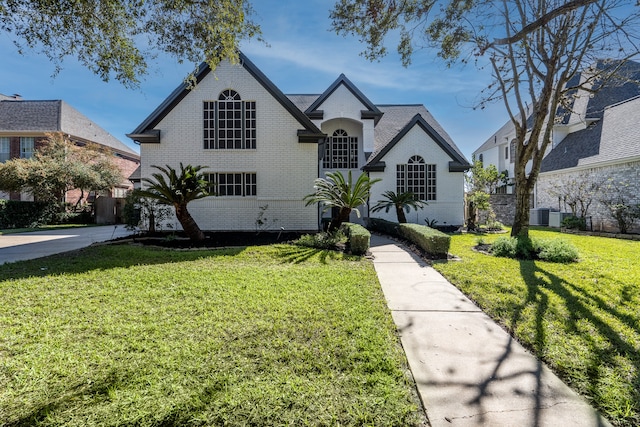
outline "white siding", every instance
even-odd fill
[[[407,214],[407,221],[424,225],[426,218],[438,220],[437,225],[464,225],[464,174],[459,172],[455,173],[449,172],[449,163],[452,159],[418,126],[414,126],[383,158],[386,165],[385,172],[374,172],[370,173],[371,178],[382,178],[382,181],[374,185],[371,197],[371,207],[382,198],[382,193],[390,190],[396,192],[396,164],[406,164],[411,156],[418,155],[424,159],[426,164],[436,164],[436,176],[437,200],[428,202],[428,204],[424,209],[416,211],[412,210]],[[391,209],[387,214],[383,211],[372,213],[371,217],[378,217],[393,221],[397,221],[395,210]]]

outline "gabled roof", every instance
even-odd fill
[[[542,159],[541,172],[548,172],[576,167],[615,162],[635,158],[640,158],[640,129],[637,125],[640,118],[640,96],[621,102],[605,109],[602,118],[585,129],[570,134]]]
[[[33,133],[62,132],[82,141],[97,143],[137,159],[139,155],[134,151],[112,135],[62,100],[38,100],[2,99],[0,103],[0,132],[7,133]]]
[[[299,109],[241,52],[239,52],[240,64],[302,125],[303,129],[298,130],[299,142],[317,142],[325,136],[301,110]],[[137,142],[159,142],[160,138],[159,132],[153,128],[177,105],[190,93],[190,88],[186,82],[177,87],[132,133],[127,135]],[[210,67],[204,61],[199,67],[195,75],[196,82],[198,83],[211,72]]]
[[[361,111],[362,117],[364,119],[369,119],[373,118],[375,123],[377,124],[383,113],[342,73],[329,87],[325,92],[318,97],[311,105],[304,110],[306,115],[313,119],[323,119],[323,111],[318,109],[322,104],[324,102],[341,86],[345,86],[365,107],[367,109]]]
[[[423,105],[380,105],[380,110],[385,114],[375,128],[375,145],[374,150],[362,170],[379,170],[384,167],[384,157],[414,126],[418,126],[434,140],[452,159],[449,170],[453,172],[459,172],[467,169],[471,166],[451,138],[441,126]]]

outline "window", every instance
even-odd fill
[[[478,159],[479,163],[483,164],[483,154],[479,154],[479,155]]]
[[[212,173],[205,175],[210,184],[208,190],[210,194],[217,196],[236,196],[238,197],[257,196],[257,184],[256,173],[235,173]]]
[[[20,157],[23,158],[30,158],[33,156],[34,148],[34,138],[32,137],[20,137]]]
[[[424,159],[419,156],[412,156],[409,160],[407,164],[397,164],[397,193],[410,192],[414,193],[417,200],[436,200],[436,164],[425,164]]]
[[[509,147],[505,147],[504,154],[505,152],[505,159],[509,159]]]
[[[325,156],[323,162],[323,167],[326,169],[353,169],[358,167],[358,137],[348,136],[347,132],[342,129],[338,129],[333,134],[333,136],[328,138],[326,143]]]
[[[240,95],[234,90],[228,89],[220,93],[218,101],[204,101],[203,107],[204,143],[204,149],[256,149],[256,101],[242,101]]]
[[[3,163],[10,159],[10,141],[8,137],[0,137],[0,163]]]

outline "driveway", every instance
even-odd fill
[[[37,258],[74,250],[89,246],[94,243],[101,242],[131,235],[133,232],[126,229],[124,225],[107,225],[109,226],[86,227],[12,234],[6,235],[0,235],[0,264]]]

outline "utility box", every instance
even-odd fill
[[[549,213],[549,226],[552,227],[556,228],[560,228],[562,224],[562,221],[566,218],[572,216],[572,214],[568,212],[559,212],[555,211]]]
[[[549,226],[549,218],[550,208],[537,208],[535,209],[530,209],[530,218],[529,225],[545,226]]]

